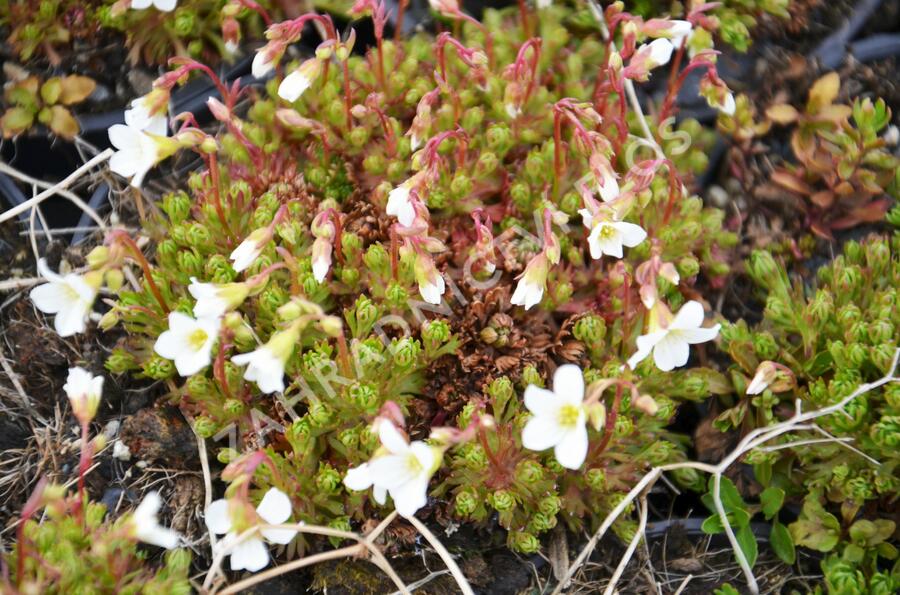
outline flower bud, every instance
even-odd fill
[[[326,464],[321,464],[315,479],[316,486],[321,492],[328,493],[332,493],[341,485],[342,479],[341,474],[329,464],[325,463]]]
[[[603,490],[606,486],[606,474],[604,470],[599,468],[593,468],[588,470],[585,476],[585,482],[592,490],[599,491]]]
[[[374,386],[370,384],[356,383],[349,387],[348,392],[350,398],[354,405],[368,414],[376,414],[380,405],[380,401],[378,393]]]
[[[463,517],[467,517],[475,512],[480,500],[476,491],[472,488],[465,488],[456,494],[454,501],[454,510],[457,515]]]
[[[533,484],[539,482],[544,478],[543,467],[537,461],[527,459],[523,460],[516,466],[515,473],[516,480],[525,484]]]
[[[218,429],[218,425],[210,418],[205,416],[201,416],[194,419],[194,431],[202,438],[207,439],[214,436]]]
[[[507,544],[509,548],[523,554],[533,554],[540,550],[540,541],[532,533],[525,531],[510,531],[507,538]]]
[[[122,374],[128,371],[139,368],[137,361],[133,355],[122,349],[114,349],[112,353],[107,359],[105,363],[105,368],[110,372],[114,374]]]
[[[174,361],[163,358],[157,354],[153,354],[148,360],[143,363],[142,368],[143,373],[148,377],[155,380],[163,380],[172,377],[175,373]]]
[[[107,331],[115,327],[118,323],[120,319],[119,312],[117,309],[113,308],[104,314],[99,321],[98,326],[102,331]]]
[[[516,503],[514,495],[507,490],[501,489],[495,491],[488,496],[488,501],[493,508],[499,512],[511,511],[515,506]]]

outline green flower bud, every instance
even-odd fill
[[[477,492],[472,488],[465,488],[456,494],[454,501],[454,509],[456,514],[461,517],[467,517],[476,511],[476,509],[480,500]]]
[[[341,281],[347,285],[351,286],[355,286],[359,283],[360,277],[360,273],[358,269],[354,268],[343,268],[340,272]]]
[[[288,428],[285,433],[285,437],[292,447],[295,452],[305,452],[306,446],[312,435],[312,424],[308,415],[295,420]]]
[[[110,356],[106,359],[105,366],[108,371],[113,374],[122,374],[128,371],[137,369],[139,366],[134,356],[123,349],[114,349]]]
[[[514,551],[525,554],[529,554],[536,553],[540,548],[540,542],[533,534],[525,531],[510,531],[508,535],[507,542],[508,547]]]
[[[424,322],[422,330],[422,337],[424,341],[436,346],[441,345],[449,341],[451,334],[450,324],[446,320],[440,319],[435,320]]]
[[[214,394],[215,388],[212,382],[207,377],[200,374],[195,374],[187,379],[186,385],[185,385],[189,394],[196,399],[207,397]]]
[[[763,360],[775,360],[779,351],[779,347],[773,336],[768,332],[753,334],[753,341],[754,349],[758,357]]]
[[[464,445],[459,449],[467,466],[474,470],[481,470],[486,468],[488,463],[487,457],[485,451],[479,444],[470,443]]]
[[[376,413],[381,404],[378,393],[374,385],[370,384],[365,384],[357,382],[349,387],[348,392],[351,400],[354,405],[368,414],[372,414]]]
[[[593,468],[588,470],[585,476],[585,482],[592,490],[599,491],[603,490],[606,486],[606,474],[604,470],[599,468]]]
[[[398,366],[401,371],[409,370],[417,361],[421,349],[418,342],[409,338],[403,338],[392,343],[391,349],[394,363]]]
[[[231,462],[235,460],[239,457],[241,453],[234,449],[228,448],[222,448],[218,453],[216,459],[221,463],[226,465]]]
[[[530,364],[522,371],[522,385],[526,387],[532,385],[544,388],[544,383],[542,377],[534,365]]]
[[[174,362],[155,354],[142,364],[142,371],[146,376],[155,380],[162,380],[171,377],[175,374]]]
[[[781,270],[770,253],[762,250],[757,250],[752,253],[748,265],[748,271],[757,283],[766,287],[772,287],[772,283],[781,276]]]
[[[175,18],[173,24],[174,31],[179,37],[186,38],[192,35],[197,20],[195,12],[186,8],[178,8],[175,12]]]
[[[206,262],[205,271],[210,282],[221,284],[233,282],[237,278],[237,274],[234,270],[230,261],[227,257],[221,254],[213,254]]]
[[[390,265],[390,257],[386,249],[379,243],[375,243],[369,246],[363,258],[365,265],[371,270],[377,274],[384,275]]]
[[[544,478],[543,468],[537,461],[526,459],[523,460],[516,466],[515,473],[516,480],[525,484],[533,484],[539,482]]]
[[[187,193],[183,191],[179,191],[168,194],[164,197],[162,203],[162,208],[172,224],[177,224],[186,220],[190,213],[191,205],[191,200]]]
[[[223,405],[225,412],[231,415],[239,415],[243,412],[245,408],[244,403],[236,399],[227,399]]]
[[[218,429],[218,424],[208,417],[204,416],[201,416],[194,419],[194,429],[197,434],[203,438],[206,439],[213,437]]]
[[[350,130],[349,141],[352,146],[358,148],[362,147],[369,139],[369,131],[366,127],[358,126]]]
[[[486,140],[489,148],[499,155],[504,155],[512,147],[513,141],[512,132],[506,124],[498,123],[488,127],[486,134]]]
[[[510,511],[514,508],[516,503],[513,494],[506,490],[501,489],[495,491],[491,494],[488,497],[489,504],[496,510],[500,512]]]
[[[555,515],[548,515],[539,512],[533,515],[529,521],[527,527],[530,532],[539,534],[547,531],[555,527],[557,523],[557,519]]]
[[[554,517],[559,511],[561,507],[561,500],[556,494],[552,494],[546,496],[539,501],[538,508],[541,513],[549,517]]]
[[[598,349],[602,348],[607,329],[604,320],[598,316],[594,315],[589,315],[579,319],[575,324],[573,330],[573,334],[576,339],[584,343],[591,349]]]
[[[509,378],[504,375],[493,380],[488,387],[487,392],[494,400],[507,400],[511,398],[513,394],[513,385]]]
[[[330,465],[326,464],[321,464],[315,479],[316,485],[321,492],[330,493],[334,492],[341,484],[342,480],[340,473]]]
[[[310,403],[308,415],[313,425],[320,427],[324,427],[330,424],[334,417],[334,412],[333,408],[321,401],[315,401]]]
[[[478,160],[475,167],[475,178],[483,178],[488,176],[495,171],[499,164],[499,159],[495,153],[491,151],[483,151],[479,156]]]
[[[465,174],[461,172],[458,172],[451,181],[450,187],[450,191],[455,198],[464,198],[471,192],[473,184],[471,179]]]
[[[349,428],[341,431],[338,435],[338,439],[343,445],[349,449],[355,450],[359,448],[360,437],[359,428]]]
[[[204,262],[201,256],[194,251],[182,250],[176,254],[176,262],[180,272],[187,276],[199,276],[203,268]]]
[[[372,324],[377,320],[378,314],[378,307],[366,296],[361,294],[357,299],[355,306],[355,316],[358,325],[364,329],[369,329]]]

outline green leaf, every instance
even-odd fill
[[[4,138],[10,138],[19,134],[30,128],[34,120],[34,116],[32,112],[22,107],[12,107],[6,111],[0,120],[0,131]]]
[[[736,534],[737,541],[751,569],[754,566],[758,556],[758,546],[756,538],[748,524],[740,529]]]
[[[751,516],[747,511],[741,510],[735,510],[725,513],[730,525],[735,530],[749,526]],[[700,528],[707,534],[715,534],[724,532],[724,526],[721,522],[719,515],[714,513],[704,521]]]
[[[783,505],[785,494],[784,490],[773,486],[765,489],[760,495],[760,502],[762,507],[762,511],[766,519],[770,520],[776,515]]]
[[[55,77],[47,80],[40,88],[40,95],[45,105],[52,105],[57,102],[62,92],[62,81],[59,77]]]
[[[775,554],[783,561],[788,564],[793,564],[796,559],[796,553],[793,541],[790,533],[786,526],[776,520],[773,524],[770,534],[770,544]]]
[[[740,595],[739,591],[728,583],[725,583],[714,591],[714,595]]]
[[[736,487],[731,480],[726,477],[722,477],[720,481],[720,496],[723,506],[727,512],[734,510],[746,510],[746,505]],[[714,477],[710,477],[708,486],[710,498],[709,502],[712,503],[712,495],[714,492]],[[715,510],[714,505],[711,510]]]
[[[865,550],[858,545],[850,543],[846,545],[843,552],[842,557],[845,560],[852,563],[857,564],[862,561],[865,556]]]
[[[765,461],[765,462],[754,464],[753,467],[754,474],[757,480],[761,485],[766,486],[771,482],[773,471],[773,466],[771,462]]]

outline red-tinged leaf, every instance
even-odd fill
[[[773,173],[771,177],[771,180],[783,188],[792,192],[802,195],[809,195],[813,193],[813,190],[806,183],[787,171],[780,170]]]

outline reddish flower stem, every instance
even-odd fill
[[[215,152],[208,153],[208,166],[213,192],[214,206],[218,217],[224,230],[229,243],[229,247],[234,247],[236,240],[235,236],[230,227],[222,203],[220,174],[217,160],[217,156]]]
[[[115,239],[122,242],[132,253],[142,270],[151,292],[160,306],[164,314],[168,315],[170,309],[159,288],[153,279],[152,272],[149,263],[144,255],[133,239],[124,232],[120,230],[115,230],[112,235]]]

